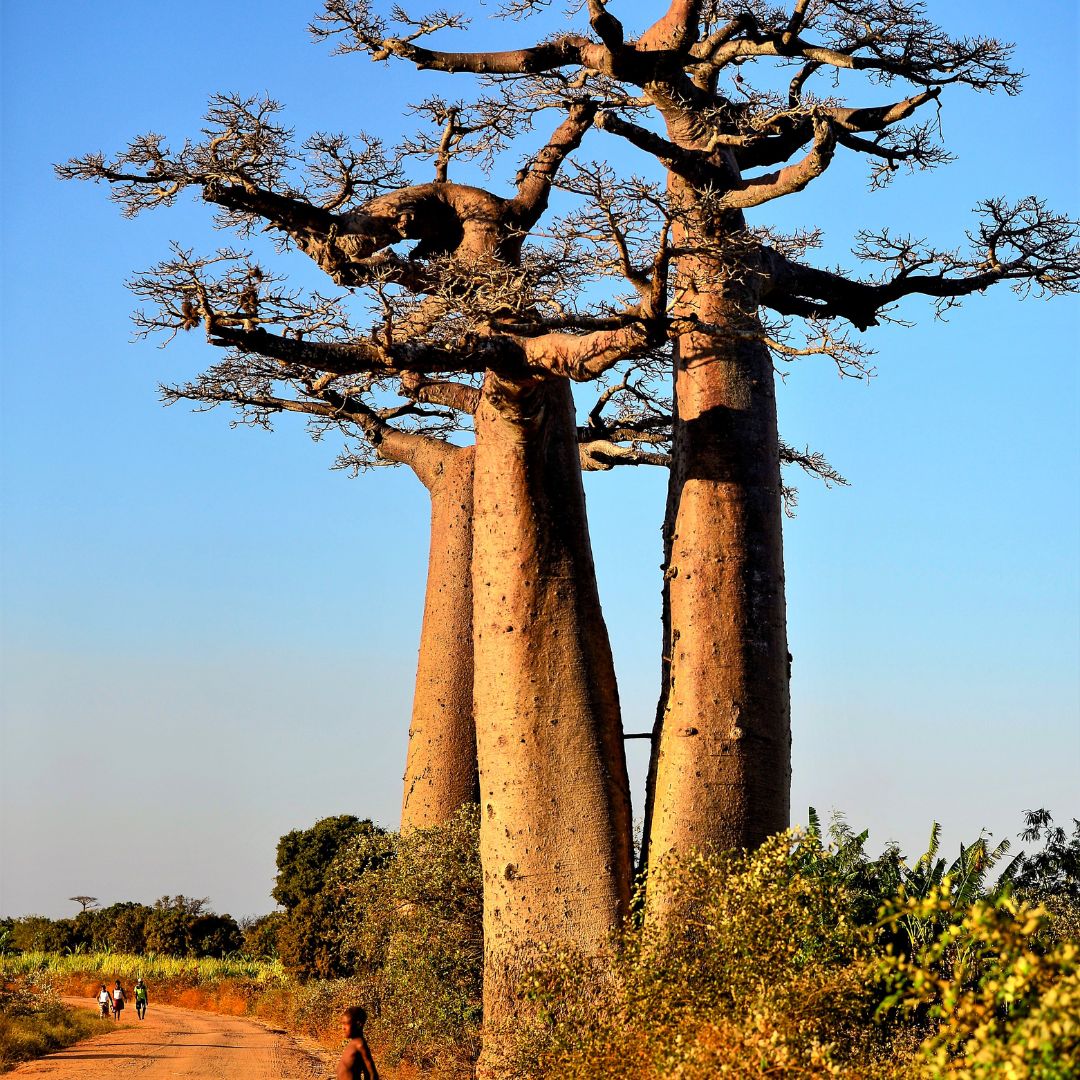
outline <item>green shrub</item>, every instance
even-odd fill
[[[7,946],[12,951],[48,951],[61,952],[71,947],[76,939],[74,924],[72,920],[52,920],[44,916],[30,915],[12,920]]]
[[[483,972],[482,885],[478,841],[479,823],[476,808],[464,808],[446,825],[409,833],[360,836],[342,852],[327,881],[343,893],[341,944],[356,974],[350,986],[372,1013],[371,1033],[392,1064],[404,1060],[442,1076],[469,1075],[479,1048]]]
[[[886,926],[908,917],[933,918],[941,928],[937,936],[911,958],[888,949],[875,965],[882,982],[890,991],[881,1011],[902,1010],[910,1015],[927,1014],[934,1027],[919,1049],[924,1073],[929,1077],[949,1076],[971,1080],[982,1077],[1009,1080],[1066,1080],[1075,1076],[1080,1056],[1080,942],[1046,940],[1047,912],[1003,896],[996,901],[980,900],[966,907],[956,905],[946,883],[928,897],[898,896],[882,915]]]
[[[0,987],[0,1071],[6,1071],[18,1063],[36,1058],[64,1047],[100,1031],[100,1022],[88,1012],[65,1007],[54,994],[48,982],[23,979],[13,983],[5,981]]]
[[[323,818],[308,829],[291,831],[280,838],[277,848],[277,876],[272,896],[286,911],[275,933],[276,950],[286,969],[299,978],[337,979],[353,974],[353,964],[341,949],[342,905],[349,892],[340,882],[329,883],[329,875],[339,855],[347,849],[381,851],[384,832],[367,820],[361,820],[351,815]],[[369,865],[363,865],[354,858],[351,867],[354,883]]]
[[[243,939],[242,952],[255,960],[271,960],[278,959],[280,954],[279,936],[287,918],[284,912],[275,912],[249,921],[242,925]]]
[[[554,956],[538,968],[525,989],[537,1009],[532,1026],[515,1034],[506,1072],[524,1078],[556,1076],[572,1078],[675,1077],[702,1080],[720,1075],[850,1076],[857,1063],[860,1077],[889,1076],[893,1061],[907,1053],[900,1038],[871,1022],[877,1002],[866,975],[867,932],[853,916],[853,904],[824,872],[807,872],[830,857],[817,838],[781,833],[752,854],[728,853],[696,858],[656,869],[682,918],[673,931],[628,927],[606,957]]]

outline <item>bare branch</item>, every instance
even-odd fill
[[[683,148],[645,128],[625,120],[612,111],[603,111],[597,115],[595,125],[601,130],[617,135],[655,157],[662,166],[696,184],[703,186],[716,181],[724,174],[709,161],[707,156],[697,151]]]
[[[560,167],[570,153],[579,147],[596,114],[596,105],[590,102],[571,104],[567,117],[552,135],[547,144],[536,156],[520,178],[518,184],[518,194],[511,204],[516,222],[524,230],[532,229],[547,207],[550,190]]]
[[[776,172],[742,181],[739,185],[726,192],[719,201],[723,207],[731,209],[746,209],[800,191],[826,170],[834,155],[837,138],[836,130],[826,117],[816,116],[814,120],[814,144],[806,156],[798,162]]]
[[[624,43],[624,29],[622,23],[609,12],[605,0],[588,0],[587,6],[590,18],[590,25],[599,38],[608,49],[613,51],[621,49]]]
[[[636,43],[640,49],[654,52],[665,51],[684,53],[688,52],[698,39],[700,17],[703,4],[700,0],[670,0],[669,7],[665,14],[643,33]]]
[[[842,274],[810,267],[765,249],[770,281],[762,302],[776,310],[798,315],[815,314],[823,318],[842,317],[861,329],[876,324],[883,309],[907,295],[920,294],[935,298],[939,312],[948,309],[960,298],[1002,281],[1011,281],[1015,290],[1055,296],[1080,289],[1080,223],[1047,210],[1044,202],[1031,195],[1015,204],[990,199],[975,208],[980,220],[975,232],[969,232],[970,252],[935,250],[911,238],[895,237],[886,231],[861,234],[856,254],[863,260],[885,264],[892,272],[878,281],[852,280]]]

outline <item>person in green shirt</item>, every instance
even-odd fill
[[[144,1021],[146,1013],[148,1000],[147,989],[141,977],[136,982],[134,990],[136,1011],[139,1019]]]

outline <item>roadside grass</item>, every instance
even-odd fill
[[[35,985],[24,981],[20,985],[5,981],[0,986],[0,1073],[9,1071],[17,1065],[64,1048],[101,1032],[101,1021],[89,1012],[68,1007],[58,1000],[48,985]]]

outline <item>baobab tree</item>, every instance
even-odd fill
[[[929,168],[949,160],[932,117],[950,87],[1016,94],[1022,77],[1009,65],[1010,47],[991,37],[954,38],[928,19],[923,2],[798,0],[789,6],[681,0],[659,5],[641,32],[630,32],[606,0],[567,5],[567,14],[582,10],[588,24],[503,50],[428,47],[423,37],[465,28],[465,19],[445,15],[417,18],[397,8],[389,19],[365,1],[329,0],[313,30],[339,41],[339,48],[439,72],[472,75],[521,101],[597,101],[593,127],[631,146],[664,170],[674,253],[669,316],[676,412],[665,538],[665,641],[661,692],[650,773],[646,838],[653,859],[701,848],[752,845],[789,823],[790,717],[775,395],[770,347],[787,354],[860,348],[842,327],[865,331],[902,298],[922,294],[943,308],[999,282],[1050,296],[1077,288],[1076,224],[1032,197],[1010,204],[992,197],[977,205],[966,249],[939,248],[885,231],[860,233],[854,253],[870,276],[819,269],[808,262],[806,238],[779,238],[767,228],[748,228],[744,214],[819,181],[839,153],[857,153],[869,159],[873,185],[885,184],[899,168]],[[767,316],[806,327],[809,343],[792,343],[769,332]],[[549,6],[540,0],[513,0],[506,9],[521,19]],[[654,915],[666,910],[661,889],[649,899]]]
[[[526,249],[523,243],[545,209],[555,172],[592,123],[594,107],[570,104],[547,142],[517,177],[510,198],[450,181],[439,149],[436,181],[412,185],[393,182],[382,160],[325,135],[304,145],[307,157],[293,153],[272,101],[220,97],[212,102],[203,139],[173,153],[159,136],[139,137],[113,161],[94,154],[61,166],[60,175],[105,181],[128,214],[171,203],[187,187],[220,208],[219,224],[246,233],[264,223],[315,261],[337,286],[370,297],[371,325],[360,331],[344,299],[291,291],[245,254],[226,249],[206,259],[181,249],[134,284],[155,309],[139,317],[141,327],[170,334],[198,327],[231,357],[259,357],[280,372],[309,372],[308,397],[344,392],[358,376],[366,393],[397,391],[415,400],[451,383],[468,398],[474,433],[471,568],[474,684],[473,705],[482,813],[481,843],[485,890],[485,1009],[493,1028],[510,1019],[516,1007],[515,977],[538,942],[598,952],[628,908],[631,876],[630,801],[613,664],[597,593],[581,480],[581,455],[569,380],[598,377],[622,361],[641,361],[665,343],[666,246],[661,242],[651,265],[633,273],[638,299],[619,310],[571,301],[580,253],[559,241]],[[625,452],[610,437],[589,446],[594,460],[609,464]],[[435,417],[413,401],[378,418]],[[239,377],[257,389],[269,376],[257,371]],[[390,435],[372,426],[367,435],[382,447]],[[453,144],[456,114],[441,145]]]
[[[366,378],[374,401],[411,381],[460,383],[476,392],[471,573],[476,726],[485,884],[486,1009],[491,1030],[514,1017],[513,975],[533,940],[595,951],[626,908],[629,876],[629,806],[617,695],[589,546],[570,383],[599,379],[618,365],[670,349],[675,407],[665,537],[665,645],[645,834],[652,861],[712,846],[752,845],[788,823],[790,730],[774,355],[826,354],[856,373],[866,349],[844,326],[864,331],[906,295],[926,294],[945,306],[999,281],[1051,294],[1076,288],[1076,226],[1035,200],[983,202],[967,251],[940,250],[884,232],[862,235],[855,253],[872,271],[866,278],[811,266],[812,237],[783,237],[743,215],[816,182],[842,151],[866,155],[880,184],[899,166],[930,167],[947,158],[919,111],[939,107],[948,85],[1015,92],[1007,47],[991,39],[953,39],[926,19],[921,3],[798,1],[790,8],[675,0],[639,33],[628,31],[603,0],[567,5],[588,23],[522,48],[473,52],[428,48],[422,39],[464,28],[458,16],[412,17],[398,8],[385,20],[364,0],[329,0],[313,28],[349,51],[479,80],[472,105],[431,99],[421,107],[439,126],[407,148],[434,160],[435,180],[409,184],[375,146],[319,134],[295,151],[271,101],[217,98],[202,138],[173,153],[158,136],[144,136],[111,162],[99,154],[70,162],[61,174],[108,182],[128,214],[169,203],[192,187],[242,234],[265,224],[315,262],[338,288],[370,298],[361,321],[338,299],[275,292],[260,267],[217,272],[196,264],[156,298],[168,330],[202,326],[213,345],[311,373],[317,382]],[[505,195],[450,180],[451,165],[472,153],[504,161],[513,134],[559,116]],[[587,139],[618,139],[663,176],[660,186],[569,161]],[[541,233],[554,184],[586,206]],[[870,103],[815,95],[815,83],[831,74]],[[508,11],[524,17],[548,5],[538,0],[511,0]],[[583,300],[597,276],[616,281],[602,300]],[[649,889],[654,919],[670,912],[664,891]],[[752,64],[770,68],[755,89],[746,76]],[[777,68],[790,81],[785,93],[774,91]],[[877,88],[907,82],[907,97]]]
[[[237,409],[240,423],[269,429],[274,414],[294,413],[306,416],[316,439],[333,429],[348,440],[349,450],[341,455],[336,465],[358,472],[382,465],[405,465],[424,487],[430,499],[430,536],[426,588],[404,780],[401,825],[403,832],[444,823],[464,804],[477,802],[478,788],[472,701],[473,675],[471,631],[472,447],[457,445],[447,437],[461,427],[459,416],[475,408],[476,388],[449,381],[431,382],[414,377],[403,388],[409,396],[390,406],[377,402],[371,378],[328,379],[311,371],[238,352],[186,384],[162,386],[162,398],[168,405],[185,399],[203,408],[229,403]],[[131,283],[135,292],[148,300],[166,302],[173,283],[162,284],[163,266]],[[165,328],[160,311],[137,316],[141,335]]]
[[[402,832],[446,823],[463,804],[478,802],[475,726],[473,720],[472,601],[471,595],[473,447],[452,442],[450,435],[465,433],[479,400],[479,390],[467,383],[410,376],[398,384],[406,399],[389,406],[375,402],[371,378],[328,379],[311,371],[239,352],[186,383],[161,386],[164,403],[191,402],[200,410],[228,404],[238,411],[237,424],[271,429],[273,415],[287,413],[306,416],[314,439],[335,431],[348,442],[334,466],[356,474],[380,466],[405,465],[417,478],[430,496],[429,560],[403,790],[401,825]],[[671,406],[655,394],[656,364],[639,363],[602,390],[577,433],[582,470],[603,471],[627,465],[667,466]],[[134,293],[153,302],[166,301],[176,284],[169,281],[163,294],[161,278],[170,272],[161,267],[131,283]],[[170,329],[159,313],[137,316],[139,336]],[[785,455],[812,469],[809,459],[785,447]]]

